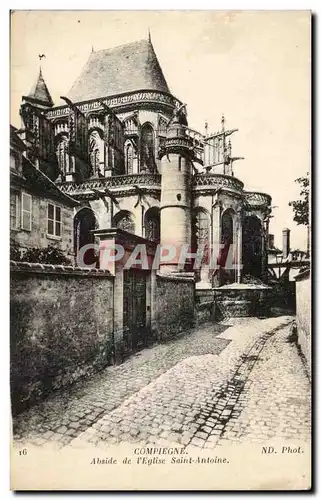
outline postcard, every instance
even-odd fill
[[[11,12],[10,216],[10,288],[11,490],[97,490],[174,491],[307,490],[311,488],[311,199],[310,191],[311,133],[311,17],[310,11],[58,11],[16,10]]]

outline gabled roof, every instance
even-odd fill
[[[169,93],[170,92],[150,39],[134,42],[109,49],[92,52],[82,72],[77,80],[76,80],[68,94],[68,98],[75,102],[79,102],[87,100],[121,94],[133,91],[142,90],[155,90]]]
[[[31,90],[27,97],[27,99],[29,99],[34,102],[40,104],[44,106],[51,107],[53,106],[53,101],[42,74],[41,68],[40,67],[39,74],[37,81]]]

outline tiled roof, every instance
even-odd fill
[[[31,161],[27,158],[23,156],[22,159],[22,169],[23,175],[29,185],[30,188],[34,189],[38,189],[40,194],[53,198],[57,198],[64,202],[67,205],[73,207],[79,205],[79,202],[67,194],[62,192],[56,184],[47,176],[40,170],[36,168]]]
[[[38,78],[36,83],[28,95],[28,97],[36,102],[45,106],[52,107],[53,105],[53,101],[51,97],[50,93],[44,80],[41,69],[40,69]]]
[[[102,51],[92,52],[79,78],[76,80],[68,94],[68,98],[75,102],[79,102],[87,100],[121,94],[138,90],[156,90],[166,92],[170,92],[156,55],[150,40],[142,40]]]

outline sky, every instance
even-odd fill
[[[209,125],[209,133],[220,129],[222,112],[225,116],[226,127],[240,129],[232,137],[233,156],[244,156],[245,160],[234,162],[234,175],[245,183],[245,189],[266,192],[272,196],[273,216],[270,226],[270,233],[274,234],[276,245],[282,247],[282,229],[287,226],[291,231],[291,247],[306,249],[306,232],[305,226],[298,226],[293,220],[293,211],[288,202],[299,197],[300,186],[293,181],[310,170],[310,63],[310,19],[308,11],[64,11],[15,11],[11,18],[11,123],[20,128],[19,108],[22,95],[28,94],[37,78],[40,62],[37,54],[46,54],[41,63],[43,74],[54,101],[58,103],[60,95],[66,95],[85,64],[92,49],[99,50],[146,38],[150,29],[153,46],[172,94],[187,104],[189,126],[204,133],[205,120]]]

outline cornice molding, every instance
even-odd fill
[[[74,103],[81,112],[86,113],[94,111],[100,112],[104,110],[102,103],[111,108],[115,111],[120,110],[123,112],[127,108],[137,107],[138,104],[146,103],[164,106],[172,110],[176,107],[180,106],[181,102],[173,96],[164,92],[149,90],[142,90],[119,95],[112,96],[107,98],[103,98],[90,100],[79,103]],[[69,115],[69,107],[64,105],[62,106],[58,106],[47,111],[46,114],[47,118],[52,119]]]

